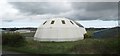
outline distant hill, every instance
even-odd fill
[[[120,34],[120,27],[113,27],[115,28],[111,28],[100,30],[94,32],[93,35],[95,38],[109,38],[118,37]]]

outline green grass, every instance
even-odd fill
[[[39,53],[46,54],[52,54],[50,53],[54,54],[58,53],[56,54],[60,53],[58,54],[63,53],[68,53],[73,46],[74,48],[75,43],[78,43],[76,42],[41,42],[30,40],[29,39],[27,45],[22,47],[19,47],[15,48],[17,47],[12,47],[4,46],[4,48],[3,49],[8,50],[12,50],[13,51],[26,53],[37,54],[41,54]],[[6,49],[6,48],[7,48],[8,49]]]
[[[41,42],[30,40],[28,40],[28,44],[25,46],[19,47],[15,48],[17,47],[12,47],[4,46],[3,49],[5,50],[9,50],[19,52],[34,54],[63,54],[67,53],[80,54],[118,54],[120,50],[119,48],[120,48],[118,43],[120,40],[119,38],[119,40],[115,39],[108,39],[110,40],[102,39],[101,40],[95,39],[84,39],[86,40],[81,40],[73,42]]]
[[[66,53],[70,54],[68,53],[77,54],[116,54],[120,53],[120,45],[118,43],[120,42],[120,38],[103,39],[97,39],[89,38],[82,40],[71,42],[45,42],[35,41],[31,39],[33,38],[27,38],[27,42],[28,42],[25,46],[17,47],[15,47],[3,46],[3,50],[6,50],[19,52],[23,53],[36,54],[68,54]],[[90,35],[95,31],[87,31],[88,33],[88,35]],[[28,32],[26,35],[25,33],[25,36],[29,36]],[[30,33],[33,34],[35,33]],[[31,36],[33,36],[32,34]]]
[[[120,53],[120,47],[119,42],[120,44],[120,39],[99,39],[101,40],[97,39],[85,39],[87,40],[79,41],[79,44],[78,44],[72,48],[74,49],[70,50],[74,53],[83,54],[116,54]]]
[[[2,45],[0,45],[0,50],[2,50]]]

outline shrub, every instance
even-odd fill
[[[5,45],[16,47],[25,45],[26,41],[24,36],[23,36],[19,33],[3,33],[2,36],[2,44]]]
[[[85,35],[84,33],[84,38],[91,38],[92,36],[86,33]]]

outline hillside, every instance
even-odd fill
[[[95,38],[109,38],[118,37],[119,34],[120,36],[120,29],[119,31],[120,27],[113,27],[115,28],[111,28],[100,30],[94,32],[93,35]]]

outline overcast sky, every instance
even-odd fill
[[[1,0],[0,5],[0,13],[1,11],[0,16],[1,17],[0,20],[3,22],[10,23],[10,22],[14,23],[13,22],[17,23],[17,21],[26,22],[32,22],[30,21],[37,22],[41,22],[42,19],[43,21],[51,17],[67,17],[73,20],[80,21],[86,21],[84,20],[89,21],[96,20],[111,21],[115,21],[115,23],[118,19],[118,2],[108,2],[111,1],[118,1],[116,0],[110,0],[107,2],[69,2],[74,0],[67,1],[69,0],[62,0],[62,2],[58,0],[53,2],[52,1],[54,0],[44,0],[46,1],[48,2],[11,2],[7,0]],[[44,1],[42,0],[40,0],[42,1]],[[88,0],[84,0],[86,1]]]

